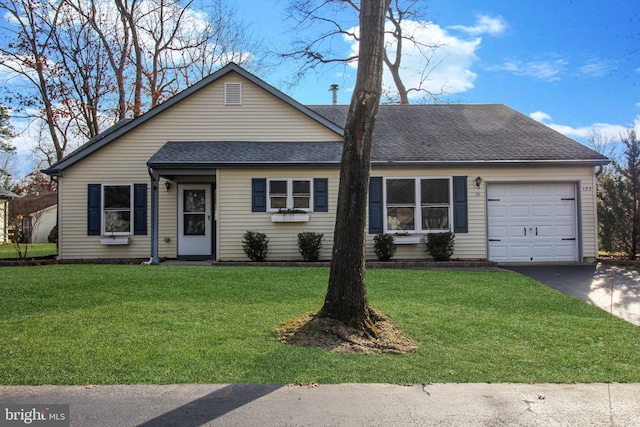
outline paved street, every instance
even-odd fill
[[[0,387],[0,404],[15,403],[70,403],[71,425],[79,427],[126,426],[334,426],[614,426],[636,426],[640,417],[640,384],[442,384],[412,385],[354,384],[307,386],[266,385],[150,385],[85,387],[81,386]]]

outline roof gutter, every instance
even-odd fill
[[[422,167],[426,166],[437,167],[462,166],[467,166],[471,165],[476,166],[603,166],[609,164],[611,160],[588,160],[583,160],[466,160],[444,161],[431,160],[429,161],[372,161],[372,166],[383,167],[391,167],[400,166],[405,167],[409,166]]]

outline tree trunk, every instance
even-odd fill
[[[324,304],[318,315],[338,320],[372,335],[377,335],[372,316],[373,312],[367,301],[365,281],[365,255],[367,198],[369,186],[371,150],[375,124],[381,93],[385,12],[390,0],[366,0],[361,3],[360,18],[360,50],[356,83],[346,123],[340,177],[333,249],[329,282]]]

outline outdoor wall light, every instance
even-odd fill
[[[170,192],[172,187],[172,183],[169,181],[165,181],[165,187],[167,192]]]
[[[480,186],[482,182],[483,181],[481,177],[478,176],[475,180],[475,184],[477,188],[480,188]]]

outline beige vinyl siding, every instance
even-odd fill
[[[67,169],[59,180],[60,203],[62,207],[60,223],[60,256],[65,259],[126,258],[144,258],[150,255],[150,184],[148,188],[148,234],[144,236],[131,236],[131,244],[127,246],[101,246],[99,236],[87,236],[87,185],[91,183],[98,184],[116,184],[151,183],[145,162],[168,141],[334,141],[342,139],[337,134],[236,74],[232,73],[192,95]],[[168,194],[163,186],[165,180],[161,178],[159,193],[160,214],[159,219],[159,257],[176,257],[176,221],[177,185]],[[224,82],[243,82],[243,105],[224,106],[224,86]],[[198,177],[197,182],[210,182],[216,179],[213,168],[211,177]],[[170,242],[163,241],[166,236]]]
[[[297,233],[304,231],[324,232],[325,236],[321,259],[330,259],[333,239],[334,220],[337,198],[339,171],[318,169],[274,170],[219,170],[218,192],[219,260],[247,260],[241,246],[242,235],[248,230],[266,233],[270,241],[268,260],[301,260],[297,247]],[[486,214],[486,183],[509,182],[573,182],[582,193],[581,198],[583,257],[588,258],[595,257],[597,246],[595,207],[595,180],[592,167],[554,167],[433,168],[378,168],[371,171],[371,176],[396,177],[422,177],[467,176],[469,233],[456,233],[456,241],[453,258],[466,259],[487,259]],[[270,213],[251,213],[251,178],[316,178],[329,177],[329,213],[311,213],[309,223],[272,223]],[[398,245],[396,259],[428,259],[425,243],[414,245]],[[367,258],[375,259],[373,248],[373,235],[367,235]],[[475,179],[479,175],[483,181],[479,189],[475,185]],[[587,190],[591,185],[592,191]]]
[[[301,259],[297,246],[297,234],[305,230],[325,233],[322,259],[330,259],[333,239],[334,218],[337,200],[339,169],[311,169],[221,169],[217,170],[216,187],[217,252],[219,260],[247,260],[241,246],[242,235],[249,229],[266,233],[270,240],[269,260]],[[394,177],[467,176],[469,233],[457,233],[454,257],[465,259],[485,259],[487,255],[486,226],[486,183],[509,182],[576,182],[580,196],[582,220],[582,245],[584,258],[594,258],[597,253],[597,245],[595,201],[595,178],[591,167],[581,167],[503,167],[466,169],[462,168],[381,168],[372,170],[372,176]],[[329,213],[312,212],[307,223],[272,223],[270,213],[251,213],[251,178],[328,178],[329,188]],[[160,209],[159,256],[171,258],[176,256],[176,233],[177,197],[176,184],[169,194],[164,188],[164,179],[160,179]],[[72,192],[82,195],[77,199],[74,219],[65,213],[64,228],[72,226],[80,241],[85,242],[78,251],[70,253],[66,243],[63,248],[65,258],[90,257],[87,253],[88,241],[100,239],[86,235],[86,183]],[[132,256],[142,257],[147,256],[149,249],[147,236],[132,236],[133,243],[128,247],[102,247],[97,243],[97,249],[90,253],[95,257],[102,258]],[[425,251],[425,246],[423,242],[417,245],[399,245],[396,259],[423,259],[428,257]],[[181,182],[209,182],[215,179],[211,177],[175,177]],[[374,260],[373,236],[367,235],[367,257]],[[475,188],[475,179],[478,175],[483,178],[480,188]],[[139,175],[140,182],[144,182],[144,175]],[[110,177],[105,183],[113,182],[114,177]],[[82,223],[81,228],[75,223]]]
[[[321,259],[326,260],[331,257],[339,177],[339,169],[282,169],[278,170],[268,169],[249,170],[249,169],[219,170],[218,194],[219,204],[218,216],[219,238],[219,260],[248,260],[242,249],[242,235],[249,230],[265,233],[269,239],[269,247],[268,260],[302,260],[297,244],[297,234],[301,232],[315,232],[324,233],[323,248],[321,252]],[[252,178],[282,179],[287,178],[328,178],[329,206],[328,212],[311,212],[309,221],[301,223],[281,223],[271,222],[271,212],[252,212],[251,202]]]
[[[59,179],[60,239],[59,253],[62,259],[130,258],[148,258],[150,254],[150,180],[145,162],[168,141],[339,141],[340,136],[237,74],[231,73],[192,95],[67,169]],[[216,182],[216,243],[218,260],[247,260],[241,246],[242,236],[247,229],[266,233],[270,240],[269,260],[301,259],[297,246],[297,234],[305,230],[325,233],[321,259],[329,259],[332,247],[339,174],[338,168],[212,169],[210,176],[174,177],[172,191],[166,192],[163,177],[159,183],[159,227],[158,244],[160,257],[176,258],[177,182]],[[572,182],[578,184],[582,230],[581,240],[584,257],[591,258],[597,255],[596,194],[593,166],[546,166],[454,167],[398,167],[373,169],[371,176],[396,177],[467,176],[469,232],[456,234],[455,258],[472,259],[487,257],[486,223],[486,184],[494,182]],[[87,184],[148,184],[148,235],[131,237],[131,244],[126,246],[101,246],[99,236],[87,236]],[[329,213],[312,212],[307,223],[272,223],[270,213],[251,213],[251,182],[251,178],[329,178]],[[224,85],[228,82],[242,82],[242,105],[224,105]],[[396,258],[427,258],[425,244],[399,246]],[[374,259],[373,235],[367,237],[367,258]],[[475,187],[474,180],[478,175],[484,179],[479,189]]]
[[[582,216],[582,242],[583,258],[588,259],[596,258],[597,251],[596,180],[592,166],[555,166],[495,166],[494,167],[452,168],[433,167],[425,168],[379,168],[372,170],[371,176],[394,177],[420,177],[467,176],[468,212],[468,233],[456,233],[453,258],[470,259],[487,259],[486,198],[486,183],[503,182],[507,183],[528,182],[569,182],[576,183],[581,203],[578,214]],[[395,259],[418,259],[427,257],[425,245],[422,241],[419,245],[398,245]],[[373,236],[367,236],[367,253],[370,258],[374,257],[373,248]],[[475,185],[475,179],[479,176],[483,181],[478,189]]]

